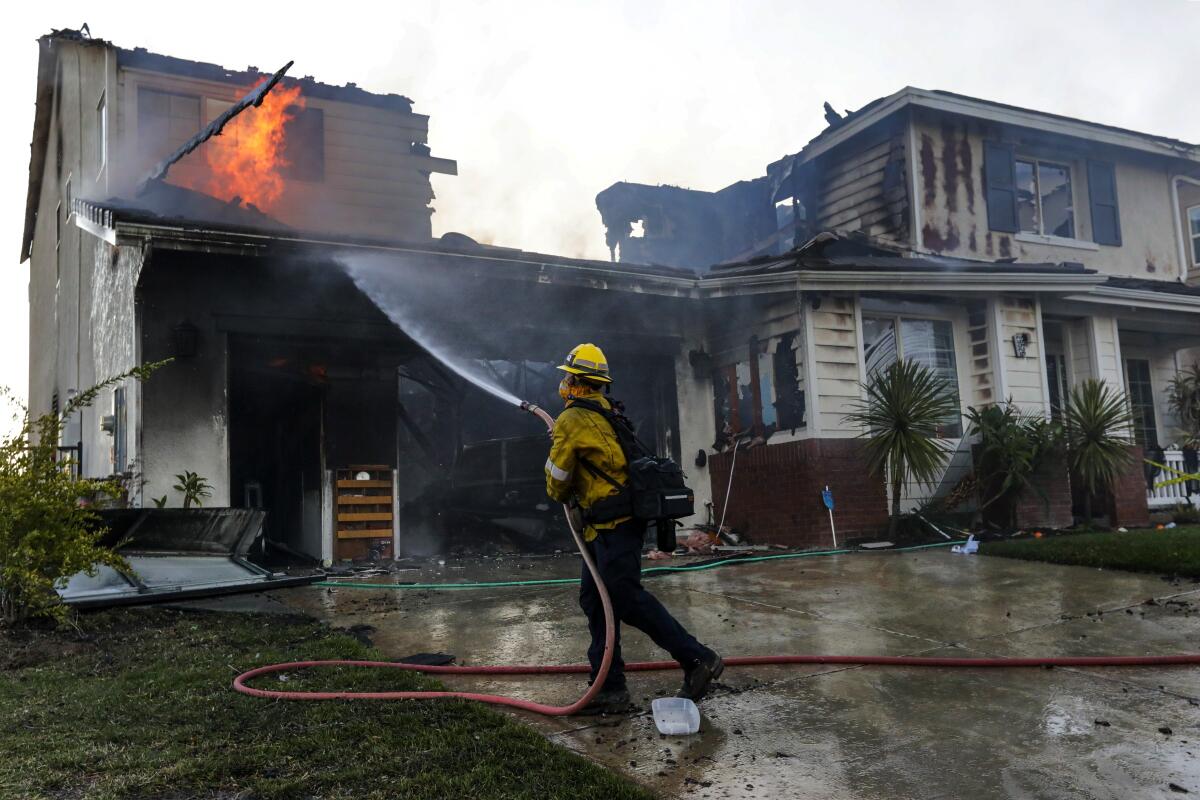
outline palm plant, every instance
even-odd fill
[[[1189,367],[1183,368],[1170,380],[1168,391],[1168,401],[1170,409],[1177,415],[1184,440],[1182,444],[1186,447],[1200,447],[1200,364],[1194,363]]]
[[[1047,420],[1039,413],[1020,410],[1010,402],[1000,405],[994,405],[979,409],[970,406],[967,415],[973,433],[980,437],[974,465],[982,496],[981,511],[995,505],[1005,524],[1015,528],[1017,501],[1027,491],[1032,490],[1046,501],[1046,492],[1035,478],[1046,458],[1056,449],[1062,432],[1057,424]]]
[[[959,413],[957,394],[953,387],[929,368],[913,360],[898,360],[886,369],[875,371],[863,385],[866,397],[854,403],[854,409],[843,420],[861,427],[869,469],[875,474],[884,476],[891,484],[891,511],[889,535],[894,537],[899,520],[902,489],[909,481],[930,486],[939,479],[950,455],[950,442],[937,437],[939,428]]]
[[[1131,459],[1129,448],[1133,441],[1131,431],[1133,416],[1128,403],[1123,394],[1110,388],[1106,382],[1089,378],[1071,389],[1064,411],[1065,442],[1072,475],[1080,481],[1084,496],[1084,514],[1088,525],[1092,520],[1092,500],[1094,495],[1109,489]]]

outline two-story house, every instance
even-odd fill
[[[630,397],[644,437],[678,453],[673,366],[682,336],[671,329],[691,318],[675,309],[694,293],[694,275],[676,270],[644,269],[480,245],[461,233],[431,237],[432,173],[456,174],[456,162],[430,155],[427,120],[407,98],[287,76],[216,135],[167,164],[271,73],[238,71],[115,45],[68,29],[41,38],[22,258],[30,273],[30,411],[36,415],[63,408],[73,394],[137,365],[174,359],[145,382],[126,380],[104,391],[93,406],[67,419],[60,445],[88,477],[125,476],[131,507],[181,506],[178,474],[196,472],[211,488],[204,506],[265,509],[267,540],[278,548],[325,561],[443,549],[461,532],[468,547],[507,541],[538,547],[558,510],[545,500],[542,472],[546,449],[541,423],[464,382],[427,351],[434,345],[521,397],[554,407],[561,357],[583,337],[603,341],[626,372]]]
[[[713,193],[616,183],[596,198],[615,255],[654,253],[670,264],[702,269],[710,323],[703,340],[694,343],[713,372],[712,430],[719,453],[707,461],[717,506],[729,491],[728,519],[749,529],[780,531],[819,524],[819,487],[863,470],[845,441],[861,434],[843,419],[872,369],[898,358],[913,358],[935,369],[955,387],[962,410],[1008,400],[1025,410],[1056,417],[1071,386],[1087,378],[1102,378],[1127,396],[1135,415],[1138,458],[1116,491],[1111,514],[1119,525],[1146,522],[1147,494],[1140,453],[1164,449],[1171,464],[1180,465],[1179,434],[1166,401],[1166,385],[1181,365],[1197,358],[1200,329],[1200,148],[1175,140],[943,92],[906,88],[844,117],[828,112],[829,127],[797,153],[769,165],[765,176]],[[1028,524],[1063,525],[1071,520],[1071,489],[1064,469],[1045,476],[1049,506],[1031,501],[1021,516]],[[943,430],[957,450],[940,488],[909,487],[907,506],[950,488],[969,466],[969,444],[956,417]],[[853,516],[886,517],[882,488],[842,480],[843,502]],[[685,236],[698,228],[708,232],[712,262],[695,261]],[[766,444],[735,456],[732,445],[741,435]],[[1156,505],[1179,502],[1177,490],[1149,494]]]

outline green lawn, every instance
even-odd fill
[[[981,543],[979,552],[983,554],[1056,563],[1194,577],[1200,577],[1200,527],[1190,526],[1164,530],[1146,529],[1118,532],[1067,533],[1038,539],[1028,538]]]
[[[243,696],[230,689],[234,674],[256,665],[300,659],[380,658],[378,653],[349,637],[304,620],[130,609],[83,616],[81,632],[0,634],[0,797],[5,798],[500,798],[646,798],[650,794],[558,746],[499,712],[468,702],[276,702]],[[406,671],[334,671],[293,677],[283,685],[275,675],[260,679],[260,685],[294,688],[413,689],[438,687],[434,680]]]

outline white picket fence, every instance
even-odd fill
[[[1185,483],[1176,483],[1171,485],[1148,490],[1147,494],[1148,504],[1151,509],[1171,508],[1189,502]],[[1164,454],[1163,464],[1173,469],[1183,471],[1184,467],[1183,453],[1179,450],[1166,450]],[[1178,477],[1175,473],[1161,471],[1154,481],[1159,482]],[[1190,501],[1195,507],[1200,508],[1200,494],[1192,494]]]

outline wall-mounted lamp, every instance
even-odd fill
[[[1025,358],[1030,338],[1028,333],[1019,333],[1014,335],[1012,339],[1014,347],[1015,354],[1017,358]]]
[[[187,322],[183,322],[173,328],[171,335],[172,352],[175,358],[191,358],[196,356],[198,352],[199,331],[197,327]]]

